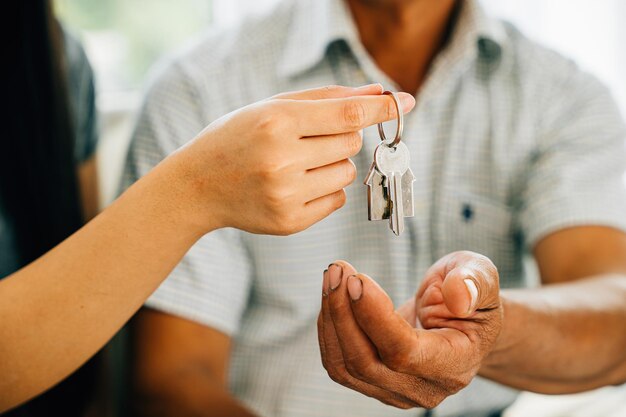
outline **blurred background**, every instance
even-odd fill
[[[82,42],[96,74],[98,98],[97,102],[101,133],[98,154],[101,200],[106,206],[116,194],[124,158],[134,121],[151,68],[157,61],[186,42],[209,29],[236,24],[247,13],[261,13],[276,4],[279,0],[55,0],[56,10],[62,21]],[[487,9],[493,14],[513,23],[529,36],[575,60],[581,67],[597,76],[610,87],[626,117],[626,9],[625,0],[482,0]],[[539,417],[546,416],[625,417],[626,387],[610,387],[592,393],[561,397],[548,397],[526,394],[509,411],[507,417],[528,416]]]

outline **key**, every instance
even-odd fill
[[[393,232],[398,236],[404,231],[404,214],[405,201],[403,194],[403,176],[410,171],[410,157],[408,148],[401,141],[394,147],[382,142],[376,149],[374,159],[376,170],[380,172],[384,178],[383,182],[385,187],[388,191],[388,199],[390,207],[390,226]],[[410,179],[413,172],[408,174]],[[412,181],[406,181],[411,183],[412,188]],[[410,205],[412,207],[412,201]]]
[[[389,219],[390,207],[387,189],[384,184],[385,179],[383,175],[377,170],[375,161],[373,162],[367,175],[363,183],[368,186],[367,199],[368,197],[368,220],[375,221]]]
[[[398,97],[392,92],[386,91],[382,93],[392,96],[395,104],[398,116],[396,135],[393,139],[387,139],[382,124],[377,124],[381,142],[375,150],[374,159],[364,183],[368,186],[368,220],[375,220],[389,219],[392,231],[398,236],[404,231],[404,217],[414,217],[413,190],[413,184],[415,178],[410,168],[410,157],[408,148],[401,142],[403,130],[403,114]]]
[[[409,166],[409,168],[402,177],[402,187],[403,205],[404,217],[414,217],[414,205],[413,188],[413,184],[416,179],[412,171]]]

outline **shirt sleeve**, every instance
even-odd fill
[[[237,332],[241,316],[245,310],[250,283],[251,268],[246,248],[242,241],[242,232],[234,229],[221,229],[208,234],[194,246],[166,280],[145,304],[149,307],[212,327],[231,335]],[[123,177],[123,188],[127,187],[147,172],[166,156],[198,134],[207,124],[203,116],[203,102],[190,77],[180,67],[173,65],[157,79],[147,94],[130,147]]]
[[[618,109],[608,90],[595,78],[580,71],[572,65],[571,72],[562,75],[562,80],[549,95],[552,101],[541,107],[542,115],[539,124],[539,140],[525,184],[520,220],[526,243],[531,247],[548,234],[563,228],[586,225],[608,226],[626,231],[626,189],[624,183],[624,174],[626,166],[626,130]]]

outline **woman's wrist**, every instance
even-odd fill
[[[178,151],[162,162],[163,172],[159,173],[166,189],[166,193],[173,204],[172,208],[174,215],[180,222],[182,227],[194,234],[199,238],[212,231],[227,226],[224,217],[224,203],[218,194],[215,182],[219,180],[214,177],[213,171],[206,167],[215,167],[216,165],[209,162],[204,155],[199,155],[191,145]]]

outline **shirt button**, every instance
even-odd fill
[[[474,211],[472,207],[469,203],[464,203],[462,207],[461,214],[464,222],[468,223],[473,219],[474,215]]]

